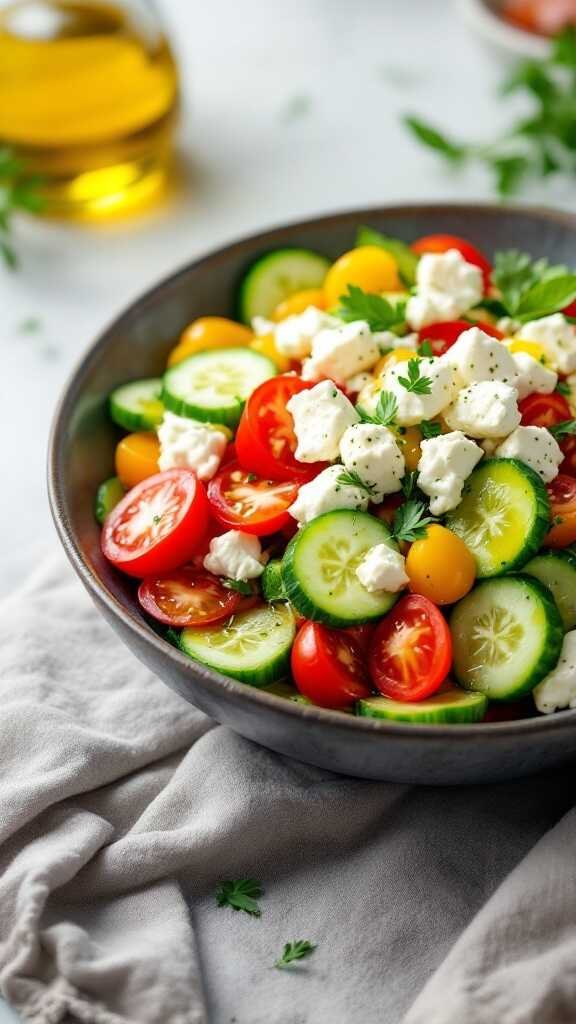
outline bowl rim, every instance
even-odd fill
[[[377,733],[388,741],[398,740],[403,742],[409,737],[432,742],[457,736],[463,739],[484,740],[491,736],[501,740],[521,733],[527,736],[572,732],[576,723],[576,709],[567,709],[561,713],[511,721],[465,724],[417,724],[357,716],[312,705],[304,705],[220,674],[199,663],[195,663],[157,634],[146,622],[135,615],[105,585],[84,559],[65,511],[65,488],[61,454],[67,425],[88,372],[109,343],[109,337],[128,322],[141,317],[163,291],[190,271],[228,258],[231,250],[278,244],[278,234],[290,235],[292,231],[336,223],[341,224],[368,221],[385,213],[412,216],[416,213],[447,215],[477,211],[492,215],[531,216],[576,229],[576,216],[565,211],[539,206],[512,204],[505,207],[495,203],[435,203],[415,202],[352,209],[289,222],[248,235],[212,250],[183,265],[138,296],[102,330],[78,359],[63,387],[52,418],[47,451],[47,481],[50,510],[60,542],[77,575],[96,602],[104,605],[111,616],[118,619],[134,638],[174,663],[181,670],[201,680],[204,687],[216,695],[229,693],[252,703],[254,707],[282,712],[296,719],[353,730],[358,734]]]

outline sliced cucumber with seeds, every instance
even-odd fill
[[[512,576],[483,581],[455,606],[450,622],[453,645],[453,668],[457,680],[464,688],[484,693],[489,699],[505,701],[515,700],[530,692],[555,666],[559,658],[563,639],[563,629],[560,614],[548,589],[535,578],[525,575]]]
[[[100,484],[97,491],[94,510],[95,517],[99,524],[103,524],[107,516],[125,495],[125,490],[118,477],[112,477]]]
[[[251,265],[241,284],[239,294],[239,315],[244,322],[250,324],[253,316],[269,317],[278,304],[297,292],[320,287],[323,283],[331,262],[323,256],[313,251],[299,248],[284,248],[267,253]]]
[[[114,390],[109,397],[109,407],[111,418],[119,425],[129,431],[151,430],[158,426],[162,420],[164,412],[164,406],[161,399],[162,387],[162,381],[159,377],[135,381],[122,386]]]
[[[282,577],[288,599],[304,617],[335,626],[344,626],[367,622],[382,616],[393,606],[399,595],[383,591],[369,592],[360,582],[355,573],[359,563],[372,547],[383,543],[397,550],[397,546],[386,524],[367,513],[348,510],[337,510],[320,516],[301,529],[288,545],[282,561]]]
[[[559,610],[566,632],[576,628],[576,557],[572,552],[565,550],[554,551],[550,550],[540,553],[523,567],[523,572],[535,577],[543,583],[550,590]]]
[[[465,542],[476,560],[478,578],[495,576],[521,568],[536,554],[549,528],[550,518],[550,505],[545,485],[537,474],[522,462],[514,459],[492,459],[480,464],[469,477],[464,487],[462,501],[446,518],[446,525]]]
[[[282,578],[282,559],[274,559],[268,562],[260,579],[262,594],[266,601],[271,602],[282,600],[286,600],[286,593]]]
[[[211,627],[186,629],[180,635],[180,646],[183,652],[195,660],[223,674],[255,686],[263,686],[282,678],[288,674],[291,648],[295,635],[295,620],[291,609],[285,604],[270,605],[266,604],[232,617],[224,624]]]
[[[358,701],[355,707],[356,716],[422,724],[467,723],[478,722],[483,718],[488,706],[488,701],[484,694],[455,688],[451,688],[418,702],[402,702],[383,697],[366,698]]]
[[[207,350],[192,356],[169,369],[164,377],[162,396],[167,409],[179,415],[234,427],[238,423],[245,401],[260,384],[277,374],[277,367],[270,359],[248,348],[238,348]]]

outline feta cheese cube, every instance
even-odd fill
[[[564,456],[556,440],[546,428],[535,426],[519,426],[497,447],[495,453],[497,457],[518,459],[536,471],[545,483],[551,482],[558,474],[560,465],[563,460]]]
[[[405,461],[393,432],[384,426],[367,423],[358,423],[347,428],[340,443],[340,454],[345,468],[349,471],[357,474],[370,491],[372,502],[380,503],[386,494],[393,493],[401,489],[401,482],[405,472]]]
[[[193,469],[200,480],[209,480],[214,476],[218,469],[228,442],[227,435],[222,431],[215,429],[195,420],[179,416],[167,411],[158,429],[158,436],[160,444],[160,452],[158,464],[161,471],[177,467]]]
[[[210,549],[203,561],[204,568],[213,574],[236,580],[247,580],[260,576],[264,569],[265,561],[258,537],[236,530],[231,530],[221,536],[215,537],[210,541]]]
[[[515,385],[520,400],[533,393],[550,394],[555,390],[559,376],[553,371],[529,354],[525,352],[520,351],[512,354],[517,374]]]
[[[448,363],[436,358],[422,358],[418,363],[421,378],[428,378],[430,382],[430,393],[420,394],[409,390],[400,382],[400,378],[407,379],[408,362],[395,363],[386,369],[382,384],[382,388],[393,393],[396,398],[398,407],[396,422],[405,426],[417,424],[423,419],[430,419],[442,412],[453,400],[456,388],[454,371]]]
[[[341,383],[355,374],[372,368],[380,358],[380,350],[373,337],[366,321],[355,321],[324,329],[316,334],[312,342],[311,364],[306,372],[314,371],[318,376],[327,377]]]
[[[349,484],[340,483],[340,478],[345,471],[343,465],[335,465],[327,468],[311,481],[300,488],[297,499],[288,510],[293,518],[303,525],[323,514],[338,509],[354,509],[365,511],[369,503],[368,493],[362,488]]]
[[[536,342],[542,346],[551,365],[557,370],[562,373],[568,374],[576,370],[576,332],[574,328],[566,319],[562,313],[558,313],[526,323],[520,329],[517,336],[520,340]]]
[[[347,392],[358,394],[364,387],[372,382],[374,378],[369,372],[362,372],[346,380],[344,385]]]
[[[409,579],[405,570],[405,559],[401,553],[383,543],[370,548],[356,569],[356,574],[362,585],[370,592],[383,591],[394,593],[400,591],[408,585]]]
[[[298,443],[295,454],[297,460],[303,462],[330,461],[338,458],[340,441],[347,427],[359,421],[359,417],[353,405],[339,389],[330,381],[322,381],[314,387],[293,395],[286,406],[294,421],[294,430]]]
[[[456,507],[460,502],[465,481],[484,454],[481,448],[473,441],[467,438],[460,430],[421,441],[421,455],[418,465],[418,485],[422,491],[430,497],[430,509],[433,515],[439,516]]]
[[[576,629],[565,634],[559,660],[556,666],[533,690],[533,696],[537,708],[541,713],[548,714],[560,709],[576,707]]]
[[[492,337],[476,326],[462,333],[456,342],[441,358],[452,366],[462,387],[479,381],[494,380],[509,384],[515,385],[517,374],[515,362],[507,348],[498,340]]]
[[[410,333],[403,336],[399,336],[390,331],[373,332],[373,338],[380,350],[381,354],[385,354],[389,351],[400,348],[413,349],[416,353],[419,343],[419,335],[415,332]]]
[[[278,323],[273,325],[275,345],[279,352],[289,358],[300,360],[309,355],[312,349],[314,337],[323,330],[337,327],[341,324],[338,319],[313,306],[309,306],[302,314],[293,315]]]
[[[407,302],[407,319],[413,329],[418,330],[433,323],[456,319],[479,302],[483,294],[483,277],[479,268],[465,261],[458,250],[453,249],[441,254],[424,254],[419,261],[417,272],[417,292]]]
[[[521,416],[517,404],[518,394],[515,388],[508,384],[495,381],[482,381],[472,384],[458,393],[455,402],[444,411],[443,416],[448,426],[455,431],[461,431],[475,438],[504,438],[520,424]]]

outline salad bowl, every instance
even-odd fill
[[[475,724],[426,725],[363,718],[287,699],[280,695],[230,678],[188,658],[145,618],[131,581],[116,571],[102,554],[99,527],[94,518],[94,495],[100,482],[112,473],[117,432],[107,413],[109,393],[132,377],[159,377],[176,340],[189,322],[204,315],[234,316],[238,282],[249,264],[268,251],[289,246],[312,249],[334,259],[352,246],[357,225],[365,224],[381,232],[408,241],[425,234],[447,232],[463,235],[489,255],[513,247],[561,264],[576,265],[576,218],[561,212],[482,205],[421,205],[358,210],[327,216],[267,231],[213,252],[178,271],[137,300],[90,347],[65,388],[55,416],[49,448],[48,483],[52,513],[61,542],[75,570],[99,610],[137,657],[183,699],[191,702],[220,723],[277,752],[332,771],[365,778],[410,783],[451,785],[485,783],[515,778],[555,767],[576,758],[576,709],[551,715]]]

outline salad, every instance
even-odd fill
[[[188,657],[233,678],[301,701],[362,716],[420,723],[457,723],[518,717],[576,706],[576,273],[515,250],[497,253],[492,264],[473,244],[459,237],[433,234],[408,244],[360,227],[355,247],[332,262],[319,253],[294,247],[265,253],[248,268],[238,292],[238,320],[205,315],[188,326],[171,352],[163,378],[130,381],[110,394],[109,413],[122,432],[115,453],[116,475],[100,486],[96,501],[103,554],[117,569],[138,580],[138,601],[159,630]]]

